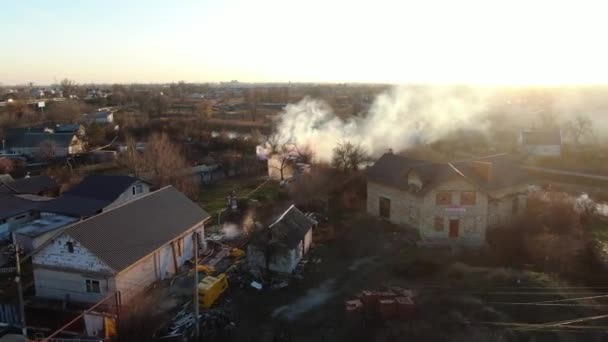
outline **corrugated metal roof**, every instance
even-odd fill
[[[267,229],[259,232],[257,236],[252,242],[256,244],[280,244],[292,249],[297,246],[299,242],[303,240],[308,231],[317,223],[309,217],[305,215],[292,204],[288,209],[279,216],[273,223],[269,225]]]
[[[73,238],[111,267],[117,272],[123,270],[195,226],[202,224],[210,215],[174,188],[169,186],[141,197],[126,204],[80,222],[66,229],[65,233]]]

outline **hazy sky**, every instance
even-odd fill
[[[79,1],[71,0],[31,1],[23,0],[2,2],[0,13],[0,84],[33,82],[44,85],[66,77],[81,83],[94,82],[166,82],[182,80],[196,82],[238,80],[242,81],[315,82],[384,82],[403,83],[418,82],[506,84],[585,83],[608,83],[607,1],[483,0],[416,0],[386,1],[382,0],[350,1],[325,0],[290,1],[286,0],[144,1]]]

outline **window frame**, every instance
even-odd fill
[[[386,219],[390,219],[391,215],[391,201],[388,197],[379,196],[378,199],[379,211],[378,209],[379,216]],[[387,205],[383,205],[384,202]],[[387,210],[387,212],[384,211]]]
[[[476,205],[476,192],[474,191],[462,191],[460,194],[460,204],[463,205]],[[472,195],[472,201],[465,201],[465,194],[468,195]]]
[[[85,290],[87,293],[100,294],[101,294],[101,283],[99,280],[91,279],[86,279],[85,282]]]
[[[435,198],[435,205],[451,205],[453,200],[453,196],[452,192],[448,191],[440,191],[436,193]],[[443,194],[447,197],[445,199],[441,199]]]

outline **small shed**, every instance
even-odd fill
[[[248,259],[250,267],[269,271],[283,273],[292,273],[304,255],[309,251],[312,240],[312,229],[318,223],[303,213],[293,205],[292,205],[279,216],[277,220],[255,235],[248,246]]]

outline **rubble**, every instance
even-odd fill
[[[409,320],[414,317],[416,308],[414,300],[414,294],[411,290],[398,287],[390,287],[383,291],[365,290],[358,294],[357,299],[345,301],[345,307],[346,311],[351,313],[358,312],[364,312],[369,315],[376,315],[385,320],[393,320],[397,319],[404,320]]]

